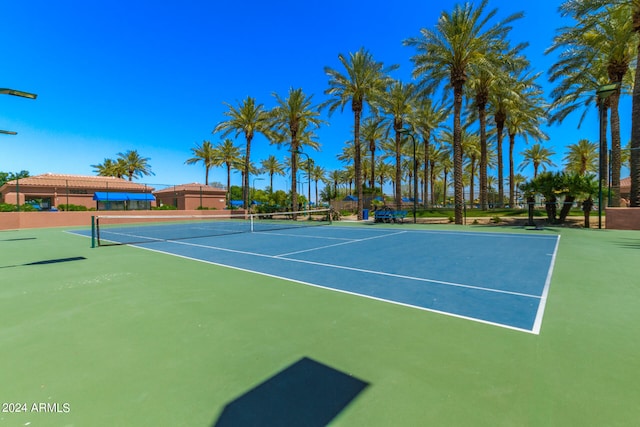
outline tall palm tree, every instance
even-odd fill
[[[488,204],[487,170],[488,166],[488,150],[487,120],[488,108],[492,102],[496,101],[503,106],[506,99],[510,94],[508,87],[510,76],[519,70],[528,67],[528,61],[519,53],[529,44],[523,43],[509,49],[507,42],[502,46],[496,46],[487,53],[487,63],[482,62],[480,66],[471,63],[468,85],[469,96],[473,99],[473,118],[478,120],[479,127],[480,157],[479,171],[480,181],[480,205],[482,210],[487,210]]]
[[[448,118],[451,111],[450,107],[442,103],[433,103],[431,99],[427,97],[423,97],[416,105],[412,122],[416,130],[421,136],[423,146],[421,151],[423,155],[423,174],[424,178],[423,185],[423,198],[425,205],[427,202],[428,186],[428,182],[431,175],[429,171],[431,160],[430,155],[432,151],[431,140],[437,138],[437,130]]]
[[[224,141],[216,145],[213,150],[214,154],[214,163],[217,165],[224,165],[227,171],[226,204],[230,208],[230,196],[231,186],[230,182],[231,170],[240,168],[242,160],[242,151],[239,147],[235,146],[232,140],[227,137]]]
[[[576,17],[589,16],[591,25],[595,25],[600,21],[604,21],[613,10],[624,8],[630,8],[631,15],[629,20],[631,24],[631,29],[636,35],[635,64],[640,63],[640,0],[566,0],[560,7],[560,11],[565,15]],[[633,89],[631,121],[632,119],[631,142],[631,180],[630,203],[632,207],[640,207],[640,67],[636,66]]]
[[[568,172],[576,173],[582,176],[586,175],[588,173],[597,172],[598,168],[598,144],[585,139],[581,139],[575,144],[571,144],[567,147],[568,151],[566,155],[563,159],[565,166],[565,170]]]
[[[530,165],[533,165],[534,171],[534,180],[538,175],[539,168],[542,167],[542,171],[546,171],[547,166],[553,167],[556,166],[550,158],[557,153],[545,147],[538,143],[537,143],[520,153],[524,157],[518,169],[522,171]],[[514,187],[518,188],[515,181],[515,174],[514,177]]]
[[[194,157],[190,158],[185,161],[185,164],[196,164],[202,162],[205,168],[205,185],[208,185],[209,177],[209,172],[212,167],[217,166],[215,159],[215,154],[214,149],[210,141],[205,140],[201,145],[197,145],[196,147],[191,149]]]
[[[149,164],[148,165],[149,158],[141,157],[137,151],[138,150],[129,150],[124,153],[117,153],[118,161],[122,161],[126,171],[129,181],[131,181],[134,177],[138,178],[144,175],[154,175]]]
[[[262,104],[256,104],[255,98],[247,97],[245,100],[241,101],[237,107],[224,103],[229,109],[223,113],[228,119],[217,124],[211,133],[216,133],[221,132],[222,137],[225,137],[234,131],[236,136],[242,133],[245,137],[246,143],[244,154],[248,161],[244,163],[243,180],[242,184],[243,190],[243,205],[244,209],[249,209],[249,172],[251,144],[256,133],[269,134],[269,118],[267,112]]]
[[[554,39],[554,43],[550,50],[559,48],[563,49],[560,64],[564,65],[564,69],[571,67],[570,74],[574,74],[578,68],[583,69],[588,67],[598,71],[598,84],[617,83],[617,89],[609,96],[604,99],[599,99],[600,104],[606,102],[606,106],[600,105],[601,108],[610,107],[611,153],[611,169],[612,205],[619,206],[620,199],[619,194],[621,161],[620,160],[621,145],[619,107],[620,90],[627,77],[630,77],[630,65],[636,55],[635,51],[637,44],[633,28],[632,11],[630,7],[608,8],[608,13],[599,16],[595,20],[593,15],[572,15],[577,22],[574,26],[562,28],[558,35]],[[602,138],[602,161],[606,162],[606,132]],[[607,177],[607,167],[603,164],[600,173]],[[566,51],[571,51],[571,56],[567,55]],[[589,89],[593,90],[591,86],[587,82]]]
[[[534,83],[539,74],[534,76],[516,80],[515,85],[515,90],[520,94],[512,105],[506,123],[509,139],[509,203],[511,207],[515,204],[514,161],[513,155],[516,137],[521,136],[527,142],[530,137],[537,141],[548,140],[549,138],[547,134],[540,129],[547,118],[547,108],[541,88]]]
[[[314,165],[310,171],[310,178],[315,184],[315,201],[317,206],[318,198],[318,183],[321,181],[325,181],[327,172],[326,173],[326,169],[318,165]]]
[[[484,30],[497,13],[497,8],[484,14],[489,0],[483,0],[476,9],[473,4],[456,5],[452,13],[443,12],[434,30],[422,29],[420,38],[407,39],[404,44],[415,47],[419,52],[412,58],[415,65],[413,77],[422,77],[424,86],[430,91],[442,82],[447,82],[453,90],[454,121],[453,128],[454,139],[453,144],[455,220],[456,224],[463,224],[462,139],[461,116],[464,86],[468,78],[469,67],[473,64],[481,65],[486,59],[487,54],[496,46],[504,46],[503,41],[510,30],[509,23],[521,17],[522,13],[514,14]]]
[[[362,133],[362,140],[368,143],[368,146],[370,154],[370,164],[371,170],[369,178],[370,178],[370,187],[374,189],[374,185],[376,177],[375,171],[376,159],[375,155],[379,142],[384,138],[385,132],[383,118],[375,116],[369,116],[363,120],[361,131]]]
[[[411,118],[413,112],[416,93],[415,85],[409,84],[405,84],[397,80],[392,82],[388,90],[381,95],[378,102],[383,112],[389,116],[389,129],[395,131],[395,145],[394,149],[396,170],[395,175],[395,203],[398,208],[401,204],[401,185],[402,177],[401,158],[404,139],[404,123]]]
[[[278,94],[272,93],[276,100],[276,105],[270,113],[271,126],[277,134],[275,141],[278,145],[283,144],[288,147],[291,155],[290,165],[291,169],[291,175],[292,203],[295,211],[297,207],[297,180],[298,156],[304,142],[317,150],[319,144],[311,139],[312,131],[324,123],[319,117],[320,114],[317,107],[312,104],[313,95],[307,96],[301,88],[295,89],[290,87],[287,98],[282,98]]]
[[[354,53],[350,53],[348,57],[339,53],[338,58],[345,70],[345,74],[329,67],[325,67],[325,72],[329,77],[329,87],[324,93],[332,98],[322,105],[327,107],[330,115],[339,107],[342,111],[347,103],[351,103],[351,108],[354,115],[354,126],[353,130],[355,154],[354,163],[356,186],[358,199],[357,206],[357,219],[362,220],[363,200],[363,192],[361,164],[361,144],[360,131],[361,117],[364,107],[386,90],[388,79],[387,74],[398,67],[395,65],[385,68],[382,62],[377,62],[367,50],[363,48]]]
[[[272,193],[273,191],[273,179],[274,175],[285,176],[284,166],[274,155],[270,155],[268,158],[261,161],[261,173],[268,173],[270,180],[270,187]]]
[[[395,168],[394,166],[384,162],[383,160],[379,160],[376,168],[377,174],[375,178],[377,179],[380,185],[381,190],[384,195],[383,187],[384,189],[384,184],[387,180],[392,178],[395,174]]]
[[[488,164],[488,151],[486,147],[484,147],[484,154],[483,152],[480,135],[475,133],[470,133],[465,130],[463,134],[463,138],[462,145],[464,157],[467,159],[466,166],[469,176],[469,200],[472,207],[475,203],[475,178],[478,173],[477,167],[479,167],[478,162],[484,155],[485,159],[485,171]],[[480,171],[480,175],[482,175],[482,171]]]

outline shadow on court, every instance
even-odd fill
[[[345,408],[367,387],[368,383],[311,359],[304,357],[238,398],[227,404],[213,427],[246,426],[295,426],[318,427],[325,426]]]
[[[18,241],[31,240],[35,240],[38,238],[34,237],[27,237],[25,238],[16,238],[4,239],[0,239],[0,242],[7,242]]]
[[[45,265],[50,264],[54,264],[66,262],[77,261],[87,259],[84,257],[80,256],[78,257],[74,257],[54,259],[45,260],[27,263],[14,265],[0,266],[0,268],[8,268],[26,266]]]

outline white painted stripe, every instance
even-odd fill
[[[409,304],[377,297],[329,287],[286,277],[256,271],[200,259],[177,254],[170,252],[138,246],[134,246],[137,248],[190,260],[232,269],[239,271],[256,274],[277,279],[305,285],[336,292],[369,299],[392,304],[444,315],[451,317],[462,319],[521,332],[532,333],[532,331],[527,329],[512,326],[457,314],[413,305]]]
[[[400,231],[402,232],[393,233],[377,236],[370,237],[361,239],[353,239],[349,241],[335,244],[317,247],[303,250],[280,254],[276,255],[276,257],[283,257],[296,254],[314,251],[327,248],[339,246],[366,241],[382,238],[395,235],[406,233],[406,231]]]
[[[553,271],[558,251],[560,239],[560,235],[558,234],[555,247],[550,264],[545,282],[545,284],[540,300],[536,316],[532,330],[532,333],[538,335],[540,332],[545,309],[551,281]]]
[[[444,281],[416,277],[384,272],[337,265],[305,260],[296,259],[250,252],[217,247],[180,241],[169,241],[168,243],[205,248],[227,252],[238,253],[247,255],[293,262],[351,271],[368,274],[416,281],[420,282],[433,283],[447,286],[456,287],[510,295],[519,296],[530,298],[539,299],[540,296],[516,292],[476,286]]]

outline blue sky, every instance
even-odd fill
[[[118,152],[135,150],[148,159],[155,176],[143,177],[137,181],[159,186],[204,181],[204,167],[184,164],[194,146],[208,139],[215,145],[222,139],[210,131],[224,118],[225,102],[235,105],[249,95],[270,109],[274,104],[274,91],[284,97],[290,87],[300,87],[318,103],[324,101],[328,80],[323,67],[341,68],[336,56],[366,47],[378,61],[401,66],[392,76],[409,82],[414,51],[402,45],[402,40],[419,35],[420,28],[433,26],[443,10],[451,11],[456,1],[401,0],[397,2],[336,0],[209,1],[203,0],[125,1],[37,0],[2,3],[0,12],[5,18],[0,28],[3,62],[0,72],[0,86],[38,93],[37,101],[0,95],[0,128],[19,132],[16,136],[0,135],[0,171],[28,170],[32,175],[48,172],[93,175],[92,164],[102,163],[105,158],[115,158]],[[526,52],[534,70],[545,73],[540,82],[550,92],[546,74],[555,57],[543,55],[558,27],[569,24],[555,12],[561,1],[536,1],[490,0],[489,9],[498,8],[498,18],[523,10],[525,14],[511,33],[511,41],[531,43]],[[343,168],[336,158],[351,135],[353,115],[349,106],[327,118],[330,124],[317,131],[322,151],[309,153],[313,159],[328,170]],[[576,114],[560,126],[545,128],[551,139],[545,143],[557,153],[553,160],[561,168],[565,146],[584,138],[597,141],[597,116],[594,110],[578,131]],[[263,137],[255,138],[250,159],[257,164],[272,153],[283,160],[287,150],[269,144]],[[630,139],[630,100],[628,96],[620,103],[623,145]],[[220,167],[211,171],[210,181],[226,182],[225,171]],[[278,177],[273,186],[286,190],[288,178]],[[517,140],[516,154],[527,148],[523,140]],[[232,184],[240,185],[240,174],[233,174]],[[268,184],[266,180],[255,182],[258,188]],[[244,148],[242,135],[235,142]],[[516,155],[516,167],[522,159]]]

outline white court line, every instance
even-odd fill
[[[536,335],[540,333],[543,318],[547,300],[550,284],[559,246],[560,239],[560,235],[557,235],[556,245],[553,252],[551,261],[545,282],[545,284],[540,301],[533,326],[532,331]]]
[[[525,297],[529,298],[540,299],[540,296],[516,292],[476,286],[444,281],[416,277],[384,272],[339,265],[323,263],[312,261],[287,258],[277,255],[269,255],[251,252],[218,247],[181,241],[169,241],[168,243],[205,248],[260,257],[319,266],[336,269],[352,271],[374,275],[396,278],[443,285],[503,294]]]
[[[326,290],[355,296],[416,309],[466,320],[521,332],[532,333],[530,329],[521,328],[501,323],[493,322],[482,319],[434,309],[382,298],[362,293],[353,292],[326,286],[291,278],[233,266],[178,254],[171,252],[139,246],[135,247],[145,250],[195,261],[232,269],[239,271],[262,275],[262,276],[269,277],[310,286]]]
[[[275,255],[275,257],[283,257],[296,254],[315,251],[318,250],[333,247],[366,241],[385,237],[390,236],[406,233],[406,231],[402,231],[400,232],[387,234],[365,238],[359,239],[353,239],[345,242],[317,247],[309,249],[302,250],[286,253]]]

